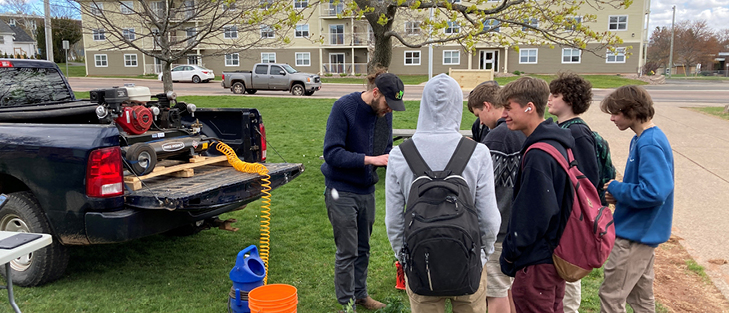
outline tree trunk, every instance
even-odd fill
[[[375,47],[372,58],[370,60],[367,65],[367,70],[368,74],[376,71],[380,68],[388,68],[391,63],[392,57],[392,46],[391,37],[387,36],[387,37],[383,34],[388,30],[384,30],[381,32],[375,32]]]
[[[723,113],[727,114],[728,112],[729,114],[729,104],[725,105],[724,108]]]
[[[165,61],[163,61],[163,84],[164,92],[166,93],[169,91],[173,91],[173,84],[171,76],[171,62]]]

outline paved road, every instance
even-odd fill
[[[683,108],[689,106],[721,106],[729,104],[729,83],[719,82],[681,82],[657,86],[646,86],[653,98],[656,108],[655,122],[667,135],[674,150],[676,182],[674,224],[674,233],[683,239],[682,243],[697,262],[706,267],[709,275],[725,296],[729,299],[729,264],[721,265],[711,264],[710,260],[729,260],[729,144],[729,121],[709,116]],[[583,116],[593,129],[597,131],[610,142],[613,160],[620,172],[624,169],[630,140],[634,134],[630,131],[620,132],[609,120],[609,115],[600,112],[598,104],[594,106]],[[149,80],[127,79],[70,78],[73,90],[81,91],[133,83],[150,87],[153,92],[161,92],[161,82]],[[176,83],[175,88],[179,95],[205,94],[210,95],[233,95],[229,91],[221,88],[219,83],[197,84]],[[315,94],[312,98],[336,98],[350,92],[365,89],[361,86],[335,84],[325,84],[322,91]],[[424,86],[408,86],[405,91],[405,100],[420,100]],[[259,92],[254,96],[274,96],[287,97],[291,95],[281,92]],[[611,91],[595,89],[594,94],[597,102]],[[234,95],[244,97],[251,95]]]

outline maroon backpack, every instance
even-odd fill
[[[554,265],[560,277],[569,282],[574,282],[586,276],[595,268],[600,268],[607,259],[613,247],[615,240],[615,231],[612,213],[608,207],[602,205],[596,189],[585,175],[581,173],[577,167],[573,165],[574,157],[571,149],[567,149],[568,160],[554,147],[548,143],[540,142],[532,145],[526,150],[525,154],[533,149],[539,149],[551,155],[567,173],[572,183],[574,198],[570,215],[558,244],[553,253],[553,259]]]

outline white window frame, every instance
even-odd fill
[[[296,52],[295,55],[295,63],[297,67],[307,67],[311,66],[311,59],[310,52]],[[301,61],[305,61],[308,63],[307,64],[298,62],[301,60]],[[301,58],[298,57],[302,56],[301,57]]]
[[[136,40],[136,33],[134,28],[123,28],[122,31],[123,37],[128,40],[132,40],[130,41]]]
[[[138,59],[137,54],[124,54],[124,66],[127,67],[138,67]],[[129,59],[126,58],[129,57]]]
[[[276,53],[274,52],[262,52],[261,55],[261,63],[276,63]],[[264,57],[265,55],[265,59]],[[272,55],[272,59],[271,57]]]
[[[520,49],[519,54],[519,64],[538,64],[538,48],[523,48],[525,49]],[[530,56],[529,52],[532,52],[530,51],[535,51],[534,58],[535,56],[535,61],[533,62],[529,61]],[[527,61],[522,61],[522,53],[526,53],[525,52],[527,53],[526,58],[527,56]]]
[[[103,41],[106,39],[105,36],[105,29],[101,28],[103,29],[93,29],[92,31],[93,37],[92,37],[94,41]]]
[[[570,20],[574,20],[578,23],[576,24],[581,24],[582,22],[583,17],[581,16],[571,16],[566,18],[566,19]],[[576,29],[576,25],[571,25],[573,26],[566,26],[565,28],[565,32],[574,32]]]
[[[238,37],[238,30],[237,25],[226,25],[228,26],[224,26],[224,39],[237,39]]]
[[[539,26],[539,20],[536,18],[528,18],[523,20],[524,24],[527,24],[531,26],[531,27],[538,28]],[[534,30],[525,26],[522,26],[522,31],[527,32],[533,32]]]
[[[421,30],[419,21],[406,21],[405,24],[404,28],[406,36],[407,35],[420,35],[420,30]]]
[[[269,10],[273,5],[273,0],[259,0],[259,10]]]
[[[276,38],[275,37],[275,35],[274,28],[268,25],[264,25],[266,24],[262,25],[261,24],[260,31],[261,38],[270,39]],[[264,35],[265,33],[265,37]]]
[[[0,35],[0,44],[4,44],[5,42],[4,36],[2,35]]]
[[[17,23],[15,19],[13,18],[12,17],[8,23],[8,25],[12,26],[16,26],[16,22]]]
[[[26,27],[33,30],[37,29],[37,25],[35,20],[27,20],[26,23]]]
[[[294,9],[304,9],[308,7],[308,0],[294,0]]]
[[[563,48],[562,51],[562,64],[580,64],[581,60],[582,50],[573,48]],[[572,59],[574,51],[578,51],[578,60],[576,61],[572,61]],[[566,52],[568,51],[570,52],[568,61],[565,61],[565,52]]]
[[[309,24],[299,24],[295,26],[295,38],[308,38],[310,35],[310,29]],[[297,34],[300,32],[301,34],[302,35]],[[300,30],[299,27],[303,28]],[[305,31],[305,35],[304,34]]]
[[[448,21],[447,24],[448,26],[444,29],[444,33],[447,34],[456,34],[460,33],[461,26],[456,22],[452,21]]]
[[[134,2],[132,1],[121,1],[120,4],[120,11],[121,13],[126,15],[131,14],[133,14],[134,6]]]
[[[108,67],[108,58],[107,54],[95,54],[94,57],[95,63],[95,67]]]
[[[223,2],[221,5],[221,9],[224,11],[236,11],[237,9],[237,3],[235,2],[231,3]]]
[[[149,7],[153,14],[160,18],[164,16],[166,12],[166,5],[164,1],[152,1],[150,2],[149,3]]]
[[[620,47],[616,48],[616,53],[614,53],[609,50],[607,50],[606,57],[606,63],[613,63],[617,64],[622,63],[626,63],[626,48],[624,47]],[[614,57],[614,61],[610,61],[610,57]],[[618,60],[622,57],[622,61]]]
[[[225,66],[227,67],[231,67],[235,66],[236,67],[240,65],[239,54],[240,53],[233,53],[231,54],[226,54],[225,57]]]
[[[608,25],[607,30],[610,31],[626,31],[628,30],[629,16],[627,15],[611,15],[609,16],[608,17]],[[616,29],[612,29],[610,28],[611,24],[616,24]],[[625,17],[625,22],[620,22],[620,17]],[[612,23],[611,20],[614,16],[616,18],[616,22]],[[620,24],[624,24],[624,28],[620,29]]]
[[[442,65],[460,65],[460,50],[444,50],[443,53]],[[448,63],[446,63],[446,53],[450,53],[450,57],[449,57],[451,61]],[[453,53],[457,53],[456,54],[458,60],[457,62],[453,62],[454,56],[453,58]]]
[[[201,56],[196,54],[191,54],[186,56],[187,61],[187,65],[198,65],[200,61]],[[195,63],[192,63],[190,62],[190,58],[194,58],[195,59]]]
[[[104,8],[103,3],[99,2],[93,2],[90,4],[90,8],[89,10],[91,15],[95,15],[97,16],[102,15],[102,12]]]
[[[491,32],[500,32],[500,30],[501,22],[495,19],[485,19],[482,23],[483,27],[485,31],[489,31],[494,30]],[[496,24],[491,24],[493,23],[492,22],[495,23]],[[493,21],[491,22],[488,21]]]
[[[421,64],[421,59],[422,55],[421,51],[417,50],[406,50],[408,51],[404,51],[404,66],[417,66]],[[409,65],[407,62],[410,58],[411,62]],[[409,58],[408,55],[410,52],[411,56]],[[413,62],[417,59],[417,63]],[[413,54],[416,54],[417,52],[417,57]]]

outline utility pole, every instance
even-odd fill
[[[675,4],[672,8],[673,12],[672,23],[671,37],[670,46],[669,63],[668,65],[669,69],[668,76],[670,79],[672,75],[673,61],[673,49],[674,45],[675,25],[675,11],[676,7]]]
[[[650,9],[650,0],[648,0],[647,3],[647,7],[648,9],[645,16],[644,15],[645,20],[644,35],[642,39],[643,47],[644,48],[643,55],[642,65],[643,65],[639,70],[639,76],[643,76],[643,69],[645,66],[647,62],[647,55],[649,42],[649,38],[650,34],[649,31]]]
[[[45,28],[45,48],[46,52],[47,60],[53,62],[54,60],[53,52],[52,35],[51,21],[50,10],[50,0],[44,0],[44,4],[45,18],[44,22]]]

